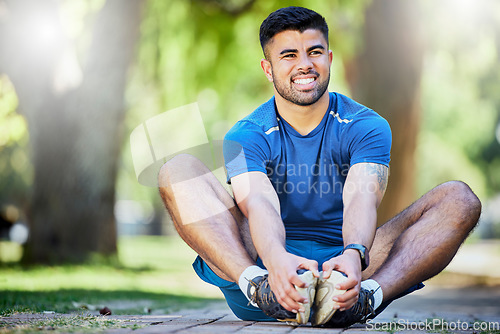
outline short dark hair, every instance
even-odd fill
[[[265,50],[265,48],[269,41],[277,34],[283,31],[290,30],[300,31],[301,33],[308,29],[316,29],[322,32],[325,39],[328,44],[328,36],[329,30],[325,18],[313,10],[301,7],[291,6],[289,7],[281,8],[271,13],[262,23],[260,27],[260,43],[265,56],[267,57]]]

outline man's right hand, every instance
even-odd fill
[[[262,172],[253,171],[241,174],[231,178],[234,196],[240,210],[248,218],[251,235],[256,249],[264,264],[269,272],[268,281],[277,300],[287,311],[297,312],[303,307],[298,303],[304,303],[306,299],[296,291],[295,286],[302,287],[307,286],[299,277],[297,273],[298,268],[312,271],[315,277],[319,277],[317,262],[288,253],[285,249],[286,232],[280,213],[280,202],[277,194],[267,175]]]
[[[302,269],[310,270],[315,277],[319,277],[318,264],[316,261],[297,256],[284,251],[282,252],[273,254],[264,264],[269,272],[268,280],[272,290],[280,304],[286,309],[295,313],[303,311],[303,307],[298,303],[304,303],[308,300],[299,294],[295,288],[296,287],[305,288],[307,284],[300,279],[297,273],[297,270]]]

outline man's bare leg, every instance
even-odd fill
[[[159,190],[165,205],[169,212],[180,236],[207,264],[218,276],[229,281],[237,282],[241,274],[246,268],[255,264],[257,254],[250,239],[250,235],[247,221],[240,211],[231,197],[207,167],[199,160],[192,156],[184,154],[175,157],[166,163],[161,169],[159,175]]]
[[[384,300],[392,299],[407,289],[441,272],[450,262],[463,242],[477,223],[481,212],[481,204],[479,200],[467,185],[461,182],[454,181],[443,184],[433,189],[406,209],[378,229],[370,252],[371,262],[369,267],[363,274],[363,279],[370,278],[378,282],[382,288]]]

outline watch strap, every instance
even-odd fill
[[[357,250],[360,256],[362,271],[366,269],[368,266],[368,264],[366,260],[366,255],[368,251],[366,247],[364,245],[360,244],[350,244],[346,246],[345,246],[342,252],[342,254],[348,249],[353,249]]]

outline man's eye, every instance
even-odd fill
[[[314,50],[313,52],[312,50],[310,54],[313,55],[318,55],[322,54],[322,52],[318,50]]]
[[[284,58],[292,58],[296,55],[292,54],[287,54],[282,57]]]

